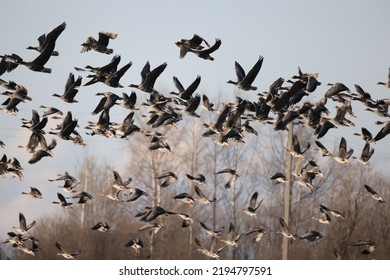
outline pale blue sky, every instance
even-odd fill
[[[95,92],[111,91],[119,94],[123,91],[130,92],[130,88],[114,89],[98,84],[81,89],[77,96],[78,104],[66,104],[51,95],[55,92],[62,94],[69,72],[75,72],[73,66],[83,67],[88,64],[98,66],[107,63],[112,57],[94,52],[80,53],[82,44],[88,36],[96,37],[99,30],[118,33],[117,39],[110,42],[115,54],[120,54],[122,58],[120,66],[132,60],[133,65],[121,80],[124,85],[140,82],[140,72],[146,61],[150,61],[152,68],[166,61],[169,65],[156,83],[156,89],[174,91],[172,76],[177,76],[183,84],[188,85],[199,75],[203,77],[198,91],[212,97],[220,94],[228,100],[233,100],[236,90],[225,81],[235,79],[234,64],[236,59],[247,71],[261,55],[265,56],[263,66],[254,83],[262,91],[267,90],[270,84],[279,77],[287,79],[296,73],[298,65],[305,71],[318,72],[322,86],[312,95],[315,100],[326,92],[328,82],[342,82],[353,90],[355,83],[360,85],[376,99],[390,98],[390,90],[375,84],[381,80],[386,80],[390,63],[390,41],[387,30],[390,25],[390,1],[202,1],[65,1],[3,1],[1,54],[15,53],[27,60],[34,59],[38,53],[24,49],[30,45],[36,45],[38,37],[65,21],[68,25],[57,41],[57,48],[61,56],[51,58],[47,64],[53,70],[50,75],[30,71],[22,66],[0,77],[5,80],[12,80],[26,86],[33,101],[18,105],[20,111],[16,117],[0,112],[0,139],[8,145],[0,152],[19,159],[24,167],[24,180],[20,182],[16,179],[0,180],[1,193],[0,198],[0,235],[4,236],[17,221],[18,212],[26,212],[28,220],[34,219],[51,207],[42,208],[42,202],[19,196],[19,192],[27,190],[30,185],[47,189],[55,186],[47,184],[46,179],[66,170],[73,172],[86,153],[98,154],[103,158],[112,161],[118,156],[118,141],[114,143],[101,137],[88,137],[80,130],[88,145],[88,150],[58,139],[59,145],[54,151],[55,157],[32,166],[26,163],[31,155],[15,146],[27,144],[29,131],[20,127],[20,117],[31,118],[31,109],[37,109],[40,104],[57,107],[65,111],[70,110],[83,126],[90,120],[98,120],[90,114],[100,99],[94,96]],[[205,61],[189,54],[181,61],[175,42],[183,38],[190,38],[195,33],[200,34],[213,44],[216,37],[222,39],[222,47],[214,54],[215,62]],[[387,147],[390,139],[386,138],[376,145],[376,152],[373,157],[379,167],[389,166],[390,151]],[[358,128],[347,133],[358,132],[363,125],[375,133],[381,128],[373,125],[375,116],[362,111],[362,107],[357,105],[354,109],[359,118]],[[359,154],[364,144],[357,138],[349,137],[351,144]],[[345,131],[340,129],[327,139],[331,147]],[[113,121],[121,121],[127,112],[119,109],[112,113]],[[249,100],[256,100],[256,92],[238,93]],[[102,150],[102,143],[106,149]]]

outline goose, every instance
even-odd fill
[[[231,175],[228,182],[225,184],[225,188],[232,188],[235,184],[236,181],[239,176],[239,174],[233,169],[227,168],[225,169],[224,169],[214,173],[215,174],[222,174],[227,173],[231,174]]]
[[[349,149],[347,152],[347,143],[344,137],[342,137],[340,143],[339,148],[338,155],[333,155],[333,159],[342,164],[347,164],[349,163],[348,159],[352,156],[354,150],[353,149]]]
[[[215,59],[210,54],[218,50],[221,45],[221,40],[217,38],[215,41],[214,45],[206,49],[191,49],[193,48],[188,49],[188,51],[193,53],[199,57],[203,59],[212,61]]]
[[[242,125],[243,130],[248,133],[258,136],[258,132],[251,126],[250,126],[249,122],[250,124],[250,120],[246,120]]]
[[[171,148],[168,143],[167,143],[163,141],[156,141],[158,142],[153,142],[148,148],[148,149],[153,151],[156,150],[163,152],[172,152]]]
[[[227,235],[227,239],[226,240],[221,238],[220,240],[228,246],[235,247],[233,248],[238,248],[238,243],[237,243],[240,238],[241,238],[244,233],[243,233],[236,235],[235,231],[235,227],[233,223],[230,223],[229,228]]]
[[[212,237],[211,243],[210,250],[205,248],[197,237],[195,237],[195,243],[200,247],[196,250],[208,257],[219,260],[220,258],[218,254],[219,253],[226,247],[224,246],[220,248],[217,248],[217,239],[216,237]]]
[[[216,197],[214,195],[214,198],[212,200],[207,198],[203,193],[199,186],[195,185],[194,184],[195,192],[196,193],[198,197],[198,201],[202,204],[208,204],[212,203],[216,201]]]
[[[363,127],[361,129],[361,133],[354,133],[354,135],[359,136],[365,141],[370,142],[372,141],[373,137],[371,133],[367,128]]]
[[[319,139],[326,135],[330,129],[335,128],[339,128],[331,122],[327,120],[325,120],[322,124],[318,124],[316,127],[314,134],[315,134],[318,136],[315,138]]]
[[[43,113],[42,117],[46,117],[50,115],[58,115],[62,116],[63,114],[63,112],[61,110],[54,107],[44,106],[45,105],[41,105],[38,107],[45,109],[44,113]],[[52,118],[58,118],[56,117],[52,116],[54,117]]]
[[[67,103],[77,103],[78,101],[74,99],[79,90],[76,88],[80,86],[82,81],[82,77],[80,75],[75,81],[75,77],[73,73],[70,73],[67,80],[65,87],[64,93],[61,95],[54,93],[53,96],[58,97]]]
[[[32,110],[32,115],[31,124],[29,127],[27,124],[23,124],[21,127],[27,128],[33,132],[40,134],[45,134],[45,132],[43,130],[43,129],[46,125],[48,121],[48,119],[47,117],[43,117],[41,120],[37,111],[36,110]]]
[[[85,72],[83,71],[87,71],[93,73],[93,75],[86,76],[91,78],[96,77],[105,77],[107,78],[113,76],[117,70],[119,64],[121,60],[121,56],[119,55],[114,55],[110,61],[110,62],[101,67],[95,66],[87,65],[83,68],[78,67],[74,67],[75,70]]]
[[[51,142],[48,146],[41,149],[34,153],[30,160],[27,162],[30,164],[34,164],[39,161],[44,157],[53,157],[53,155],[51,151],[52,150],[56,147],[57,143],[58,142],[54,139],[53,138]]]
[[[331,156],[331,157],[333,156],[329,151],[320,141],[316,140],[315,139],[315,144],[316,144],[318,148],[317,150],[319,150],[323,157],[324,156]]]
[[[130,95],[130,96],[125,93],[122,93],[122,101],[121,106],[126,109],[131,109],[135,110],[136,109],[135,106],[137,99],[137,97],[136,92],[132,91]]]
[[[180,39],[182,40],[176,42],[175,44],[180,48],[180,52],[179,56],[181,59],[184,58],[187,53],[190,49],[202,50],[204,47],[200,45],[204,42],[208,48],[209,47],[210,47],[209,43],[203,38],[200,36],[196,34],[195,33],[191,39]]]
[[[368,185],[364,184],[365,189],[366,189],[369,194],[366,194],[369,196],[380,203],[385,203],[385,202],[384,198],[377,193],[373,188]]]
[[[61,193],[57,193],[57,196],[59,200],[59,202],[57,201],[51,202],[54,204],[58,204],[63,207],[66,208],[72,208],[72,204],[74,203],[68,202],[67,202],[65,198]]]
[[[138,238],[133,238],[135,239],[132,239],[125,244],[125,247],[129,247],[133,248],[136,254],[138,255],[140,254],[140,250],[145,247],[144,246],[142,240]]]
[[[212,237],[219,238],[217,239],[221,238],[221,233],[224,229],[224,227],[222,227],[219,229],[215,230],[211,229],[204,223],[200,221],[199,223],[201,226],[201,228],[204,232]]]
[[[355,246],[360,247],[364,246],[365,247],[361,253],[361,254],[366,255],[373,253],[376,249],[376,242],[371,240],[361,240],[359,241],[350,243],[349,246]]]
[[[0,55],[1,60],[0,61],[0,76],[7,72],[12,72],[20,63],[21,58],[17,55],[15,54],[11,54],[13,55]]]
[[[133,87],[137,88],[142,91],[149,93],[151,93],[158,92],[154,89],[154,85],[156,81],[156,80],[165,69],[167,67],[167,63],[166,62],[162,64],[150,71],[150,64],[148,60],[141,72],[141,83],[137,85],[133,84],[130,84],[129,87]]]
[[[80,192],[76,194],[71,197],[73,199],[78,199],[77,203],[81,204],[85,204],[88,201],[94,199],[94,198],[90,193],[83,191]]]
[[[312,217],[313,220],[317,220],[319,223],[324,224],[328,224],[326,225],[330,224],[331,220],[331,217],[325,212],[326,210],[322,207],[320,207],[320,211],[321,213],[319,217]]]
[[[23,252],[32,256],[35,256],[35,252],[31,248],[27,247],[24,243],[15,243],[17,244],[13,244],[13,247]]]
[[[257,243],[260,242],[266,233],[266,230],[262,228],[253,228],[251,229],[250,229],[244,233],[246,236],[255,233],[255,237],[253,238],[253,242]]]
[[[194,198],[187,193],[181,193],[177,195],[176,195],[173,197],[174,199],[182,202],[186,204],[194,204],[195,202]]]
[[[114,93],[110,92],[104,92],[102,93],[97,93],[94,95],[99,96],[103,96],[100,101],[99,103],[93,111],[92,114],[95,115],[99,113],[104,109],[107,110],[111,109],[114,105],[118,104],[117,101],[122,99],[122,98]]]
[[[7,145],[2,141],[0,139],[0,147],[3,148]]]
[[[96,224],[92,227],[91,226],[91,230],[95,230],[96,232],[96,230],[101,232],[105,232],[106,233],[110,231],[110,226],[105,222],[99,222]]]
[[[198,75],[194,81],[185,89],[176,76],[173,76],[173,80],[176,88],[177,88],[179,92],[178,93],[174,92],[170,92],[170,94],[177,95],[182,99],[185,100],[189,100],[191,99],[194,92],[195,92],[199,85],[201,81],[201,76]]]
[[[301,149],[298,137],[296,134],[293,134],[292,145],[293,149],[291,150],[287,150],[292,156],[302,158],[304,153],[310,148],[310,143],[308,143],[304,149]]]
[[[154,220],[161,215],[167,215],[170,213],[160,206],[156,205],[158,206],[151,207],[147,207],[142,211],[138,214],[136,216],[142,218],[139,220],[146,222],[150,222]]]
[[[25,66],[31,70],[34,71],[46,73],[51,73],[51,69],[50,68],[46,68],[45,65],[47,63],[51,56],[54,50],[57,38],[61,35],[61,33],[65,30],[66,24],[65,22],[64,22],[54,29],[48,34],[47,35],[45,40],[46,44],[46,45],[42,52],[33,60],[29,62],[24,61],[24,60],[16,55],[17,59],[17,63]]]
[[[131,187],[126,187],[132,182],[132,178],[130,177],[124,182],[118,172],[114,170],[113,172],[114,178],[114,180],[112,184],[112,187],[118,190],[125,191],[129,190],[130,188]]]
[[[161,188],[166,188],[168,187],[178,180],[178,178],[176,174],[174,172],[168,171],[169,172],[165,172],[155,177],[159,180],[164,179],[164,180],[160,185]]]
[[[195,112],[198,107],[199,107],[201,99],[201,96],[198,94],[196,94],[196,96],[192,98],[188,101],[188,105],[182,110],[186,115],[191,116],[198,118],[200,118],[200,115],[199,115]]]
[[[42,53],[49,44],[52,44],[51,40],[54,38],[58,37],[57,33],[64,27],[61,26],[65,23],[63,23],[58,27],[57,27],[51,31],[47,34],[43,34],[37,38],[39,45],[34,47],[35,46],[28,46],[26,49],[38,51],[38,52]],[[59,55],[58,51],[53,50],[51,54],[53,56],[59,56]]]
[[[364,91],[362,87],[360,85],[356,84],[355,83],[356,94],[352,93],[351,96],[352,96],[352,100],[357,100],[361,102],[368,107],[372,107],[376,105],[376,102],[372,99],[370,94],[368,92]]]
[[[57,174],[58,178],[54,179],[48,179],[48,181],[52,182],[56,181],[60,181],[63,180],[68,181],[68,180],[72,182],[72,183],[76,183],[77,181],[77,180],[74,176],[70,175],[66,170],[64,173],[65,174]]]
[[[194,182],[194,183],[201,184],[206,184],[206,177],[202,174],[198,174],[195,176],[188,174],[186,174],[187,178]]]
[[[383,127],[381,129],[375,136],[372,140],[372,142],[376,142],[382,139],[388,135],[389,133],[390,135],[390,121],[386,121],[388,122],[377,122],[377,124],[383,124]]]
[[[59,127],[59,131],[55,132],[51,131],[49,131],[49,134],[55,135],[60,138],[64,140],[71,140],[73,139],[71,135],[71,134],[75,132],[75,128],[76,128],[78,124],[78,120],[76,119],[72,119],[72,115],[71,112],[68,111],[67,115],[65,117],[62,122],[61,126]]]
[[[82,250],[77,250],[79,251],[69,253],[65,250],[64,249],[60,243],[56,241],[55,244],[55,245],[60,252],[57,253],[57,255],[64,257],[66,259],[71,260],[75,260],[75,258],[81,251]]]
[[[211,103],[208,97],[206,96],[208,95],[203,94],[202,97],[202,102],[203,100],[202,107],[208,111],[212,112],[215,111],[214,107],[214,103]]]
[[[278,114],[278,118],[275,120],[274,125],[274,129],[275,131],[284,130],[288,130],[287,127],[288,124],[296,119],[300,119],[302,118],[298,112],[293,110],[288,110],[290,111],[283,112],[279,112]]]
[[[20,100],[21,102],[25,102],[26,100],[30,101],[33,99],[29,96],[28,95],[28,89],[23,85],[19,84],[18,86],[17,84],[14,92],[10,92],[6,91],[1,93],[1,95],[6,95],[8,101],[6,101],[1,105],[4,105],[11,100],[16,99]]]
[[[287,238],[294,240],[296,240],[296,235],[291,233],[288,226],[284,220],[283,218],[279,218],[279,222],[281,226],[281,230],[276,232],[282,235]]]
[[[236,60],[235,65],[235,69],[237,77],[237,81],[228,80],[227,83],[230,83],[235,85],[240,89],[246,91],[253,90],[257,90],[257,87],[251,85],[261,69],[264,58],[264,57],[260,55],[258,61],[246,75],[244,70],[241,66]]]
[[[186,228],[193,224],[193,219],[188,214],[176,212],[168,211],[166,211],[166,214],[171,215],[177,216],[183,220],[182,223],[181,227],[184,228]]]
[[[390,68],[389,66],[388,73],[388,80],[387,82],[383,82],[381,81],[376,84],[381,85],[382,85],[386,87],[386,88],[390,88]]]
[[[286,177],[283,173],[279,172],[276,173],[269,178],[275,182],[275,184],[283,183],[287,182],[287,178]]]
[[[270,109],[275,112],[283,110],[287,110],[289,106],[296,104],[305,96],[309,94],[304,90],[305,86],[305,83],[300,80],[299,80],[295,82],[294,82],[292,86],[286,91],[280,97],[273,105]]]
[[[123,87],[119,82],[120,80],[127,71],[132,65],[132,62],[129,62],[129,63],[125,65],[121,68],[118,70],[114,72],[110,72],[109,74],[103,74],[91,75],[87,77],[92,77],[92,79],[86,83],[85,82],[84,86],[88,86],[94,84],[98,82],[102,82],[107,85],[114,88],[123,88]]]
[[[332,214],[334,217],[342,219],[345,219],[345,216],[341,213],[339,211],[333,210],[322,204],[320,204],[320,209],[323,209],[321,210],[326,211]]]
[[[249,205],[246,209],[242,209],[244,213],[252,217],[256,218],[256,211],[260,206],[263,200],[261,200],[257,205],[258,192],[254,192],[250,200]]]
[[[143,231],[147,230],[149,231],[151,235],[155,235],[159,232],[158,231],[164,226],[156,222],[151,222],[153,223],[147,223],[139,228],[138,231]]]
[[[31,188],[30,192],[22,192],[22,194],[29,195],[33,197],[34,198],[38,198],[42,199],[42,193],[37,188],[33,187],[30,186],[30,190]]]
[[[325,94],[325,97],[328,98],[333,98],[341,93],[341,92],[346,91],[349,93],[350,93],[350,91],[348,87],[342,83],[338,83],[340,82],[336,83],[329,83],[326,85],[331,86]]]
[[[36,223],[36,221],[35,220],[29,224],[27,225],[26,219],[23,213],[19,212],[19,227],[12,227],[15,229],[20,233],[23,235],[29,236],[28,230],[32,228]]]
[[[360,163],[365,164],[369,164],[369,160],[373,154],[375,150],[376,149],[372,148],[370,150],[370,143],[368,142],[366,142],[364,147],[363,148],[362,152],[360,157],[358,158],[354,156],[353,157],[353,158],[358,160]]]
[[[87,38],[85,42],[81,44],[82,47],[81,51],[82,53],[87,52],[91,50],[96,50],[94,51],[102,53],[107,54],[111,54],[113,53],[113,49],[107,48],[109,43],[109,40],[112,39],[112,40],[117,38],[117,34],[115,33],[102,31],[98,33],[98,40],[97,40],[92,37],[91,36]]]
[[[124,191],[124,197],[125,195],[127,199],[121,201],[124,202],[130,202],[134,201],[138,199],[142,196],[149,196],[149,194],[142,190],[138,188],[132,188],[134,187],[127,189],[125,193]]]
[[[300,240],[306,240],[310,242],[313,242],[318,240],[322,238],[323,238],[323,236],[320,232],[316,231],[310,231],[306,232],[300,236],[299,237]]]

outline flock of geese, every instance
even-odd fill
[[[200,75],[187,87],[183,86],[177,77],[172,77],[176,90],[164,95],[155,88],[156,81],[168,65],[164,63],[152,68],[148,60],[140,72],[141,80],[139,84],[130,83],[128,87],[150,94],[146,102],[138,104],[136,91],[120,96],[112,92],[96,93],[101,99],[91,114],[99,116],[97,123],[90,121],[84,127],[87,135],[129,139],[136,133],[143,133],[149,142],[148,150],[173,152],[166,138],[158,129],[165,126],[176,126],[187,117],[201,119],[200,110],[213,112],[215,122],[203,124],[205,128],[203,136],[220,145],[227,146],[232,142],[244,144],[246,134],[259,135],[251,124],[270,125],[276,130],[287,130],[290,123],[301,124],[312,129],[315,136],[316,151],[340,164],[348,164],[352,158],[366,165],[374,153],[374,144],[390,134],[390,122],[388,110],[390,99],[375,100],[356,83],[354,92],[341,82],[332,84],[321,99],[314,104],[304,99],[321,85],[317,73],[305,73],[299,68],[298,74],[287,80],[280,77],[272,83],[267,91],[258,93],[257,102],[238,97],[236,103],[223,103],[218,109],[205,94],[195,93],[201,81]],[[21,126],[31,131],[29,140],[23,148],[32,155],[29,164],[39,164],[46,157],[52,157],[58,141],[70,141],[77,145],[87,145],[80,130],[81,125],[71,111],[63,112],[59,109],[40,105],[44,112],[40,115],[37,110],[33,110],[31,119],[22,119]],[[122,76],[132,67],[132,61],[117,69],[121,60],[120,55],[113,55],[108,63],[102,66],[74,67],[77,72],[86,73],[86,77],[70,73],[66,81],[63,93],[52,95],[66,103],[76,103],[79,89],[98,83],[103,83],[111,88],[124,88]],[[360,156],[353,156],[353,149],[348,149],[346,139],[342,136],[338,150],[334,154],[320,141],[330,130],[342,126],[355,126],[346,116],[356,117],[351,106],[356,102],[362,103],[367,110],[385,119],[376,123],[382,126],[376,134],[372,134],[367,128],[361,127],[361,133],[355,133],[366,142]],[[33,61],[26,61],[17,54],[1,55],[0,76],[7,72],[17,71],[17,67],[26,67],[33,71],[49,74],[52,70],[46,66],[52,56],[61,55],[56,49],[56,41],[67,27],[65,22],[38,38],[38,46],[26,48],[39,52]],[[203,245],[205,241],[195,237],[199,252],[210,258],[219,259],[219,253],[227,246],[238,247],[242,236],[254,236],[254,242],[260,242],[267,230],[260,228],[251,228],[237,235],[234,224],[230,225],[225,239],[223,229],[211,229],[205,222],[199,222],[200,229],[211,238],[211,249]],[[305,163],[302,157],[311,145],[301,148],[297,135],[293,135],[293,149],[288,151],[301,162],[293,172],[295,182],[311,191],[315,191],[314,180],[323,176],[318,165],[312,160]],[[7,233],[8,237],[4,242],[25,253],[35,255],[39,250],[39,238],[28,232],[36,223],[27,224],[24,214],[19,213],[19,227]],[[58,200],[52,203],[71,209],[74,205],[87,203],[94,198],[92,194],[77,190],[80,181],[66,172],[51,181],[63,181],[62,190],[71,196],[58,192]],[[182,39],[175,44],[179,49],[179,58],[183,59],[192,53],[201,59],[213,61],[213,55],[221,46],[222,42],[217,38],[212,46],[203,38],[196,34],[190,39]],[[183,228],[195,224],[191,216],[167,210],[158,205],[141,209],[135,216],[145,223],[140,230],[147,230],[156,234],[162,227],[157,218],[161,215],[181,217]],[[6,97],[1,109],[6,113],[16,115],[23,103],[32,101],[27,88],[20,84],[0,79],[0,86],[6,90],[0,94]],[[113,201],[132,202],[149,195],[146,191],[131,186],[132,179],[123,180],[117,171],[113,171],[113,181],[110,192],[105,196]],[[257,91],[257,87],[253,85],[263,65],[264,57],[260,55],[252,67],[247,73],[236,60],[235,65],[236,80],[226,81],[242,91]],[[182,192],[173,198],[186,204],[202,203],[207,204],[218,202],[216,197],[205,197],[201,187],[206,184],[206,176],[201,174],[186,174],[187,178],[194,183],[196,197]],[[117,39],[117,34],[109,32],[99,32],[97,40],[91,36],[82,44],[81,52],[95,52],[107,55],[114,54],[114,50],[109,47],[110,41]],[[0,161],[0,175],[6,180],[8,176],[23,179],[23,168],[17,158],[4,153]],[[309,231],[301,235],[292,233],[285,221],[280,217],[280,228],[277,233],[292,240],[303,239],[313,242],[324,237],[319,231]],[[170,170],[155,177],[161,188],[168,188],[178,180],[178,176]],[[241,210],[254,219],[262,201],[258,201],[258,192],[253,192],[247,207]],[[329,223],[331,214],[340,219],[344,218],[340,212],[321,204],[321,216],[316,219],[321,223]],[[129,112],[121,124],[110,121],[110,109],[115,106],[121,106]],[[240,175],[236,170],[225,168],[216,174],[230,174],[224,188],[232,188]],[[375,242],[371,240],[360,240],[349,245],[363,247],[362,254],[371,254],[375,249]],[[81,251],[67,252],[60,243],[55,242],[59,255],[67,259],[74,259]],[[133,248],[138,255],[145,245],[138,237],[123,245]],[[381,204],[386,200],[369,185],[364,185],[368,195]],[[110,227],[106,222],[99,222],[90,229],[109,233]],[[42,193],[36,188],[31,186],[30,191],[21,193],[42,200]],[[286,182],[286,176],[279,172],[269,178],[275,183],[282,184]],[[327,105],[329,100],[338,103],[335,116],[331,117]],[[59,123],[57,127],[46,130],[48,118],[58,119]],[[144,119],[148,129],[142,129],[136,122],[135,114]],[[388,81],[377,83],[390,89],[390,68]],[[0,141],[1,148],[5,149],[8,144]],[[141,106],[147,114],[138,114]],[[54,136],[49,142],[45,136],[49,134]]]

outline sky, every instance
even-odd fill
[[[20,194],[31,186],[39,187],[42,192],[49,190],[55,194],[57,189],[46,180],[66,171],[74,173],[86,155],[93,155],[104,161],[119,163],[123,162],[122,140],[110,141],[102,137],[90,137],[81,129],[82,135],[87,144],[85,148],[57,139],[58,143],[53,159],[45,159],[34,165],[27,164],[30,154],[16,146],[27,144],[30,131],[21,127],[21,118],[31,118],[31,110],[36,109],[41,113],[40,105],[47,105],[59,108],[65,112],[69,109],[84,127],[87,121],[97,121],[98,117],[90,115],[100,99],[94,93],[109,91],[119,94],[123,92],[130,93],[130,88],[114,89],[101,84],[81,88],[76,98],[80,103],[68,104],[51,95],[55,93],[62,94],[69,72],[77,73],[73,67],[100,66],[110,62],[111,56],[94,52],[80,53],[81,45],[89,35],[95,37],[101,30],[117,33],[118,37],[110,42],[115,54],[121,55],[120,67],[131,61],[132,65],[120,82],[124,85],[140,82],[140,72],[147,60],[153,68],[165,62],[169,64],[154,86],[162,92],[175,90],[171,76],[177,76],[186,87],[200,74],[202,78],[198,93],[205,93],[210,97],[233,100],[236,94],[251,100],[257,100],[256,92],[239,92],[226,80],[235,79],[234,61],[238,61],[247,72],[262,54],[264,58],[263,66],[254,83],[262,91],[266,91],[271,83],[281,76],[286,79],[296,74],[298,65],[305,72],[319,72],[318,80],[323,83],[313,94],[313,99],[318,99],[327,91],[327,83],[342,82],[354,92],[354,84],[359,84],[376,99],[390,98],[390,89],[377,85],[377,81],[386,81],[390,64],[390,40],[388,34],[390,1],[380,1],[209,1],[199,0],[186,3],[182,1],[40,1],[2,1],[3,10],[8,12],[2,14],[2,43],[0,47],[0,54],[16,53],[28,61],[34,59],[38,53],[25,48],[30,45],[37,46],[37,38],[65,21],[67,25],[65,30],[57,40],[56,50],[60,53],[59,57],[52,57],[46,65],[53,70],[51,74],[34,72],[22,66],[1,76],[4,81],[12,80],[27,87],[29,95],[34,100],[19,105],[18,116],[11,116],[0,110],[0,139],[7,144],[0,152],[19,159],[23,167],[24,180],[20,181],[15,178],[0,179],[0,236],[5,236],[10,229],[18,224],[18,212],[24,212],[28,221],[53,212],[53,206]],[[196,33],[207,39],[212,45],[217,37],[223,41],[220,49],[213,54],[215,61],[205,61],[190,53],[183,59],[179,59],[179,50],[174,43],[182,38],[190,38]],[[390,160],[389,137],[376,144],[372,163],[380,170],[387,170]],[[373,124],[377,117],[366,112],[358,104],[353,109],[359,120],[359,127],[363,126],[375,133],[381,129]],[[329,148],[337,145],[344,131],[340,129],[327,138],[326,143]],[[112,111],[111,118],[115,121],[121,122],[128,112],[120,108]],[[359,138],[348,137],[349,143],[359,154],[364,144]],[[6,99],[0,96],[1,103]]]

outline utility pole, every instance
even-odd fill
[[[290,152],[287,151],[292,151],[293,126],[292,121],[288,125],[288,137],[287,142],[286,166],[286,181],[284,191],[284,208],[283,219],[290,228],[290,206],[291,202],[292,184],[292,156]],[[287,237],[283,237],[282,246],[282,259],[287,260],[289,256],[289,240]]]

